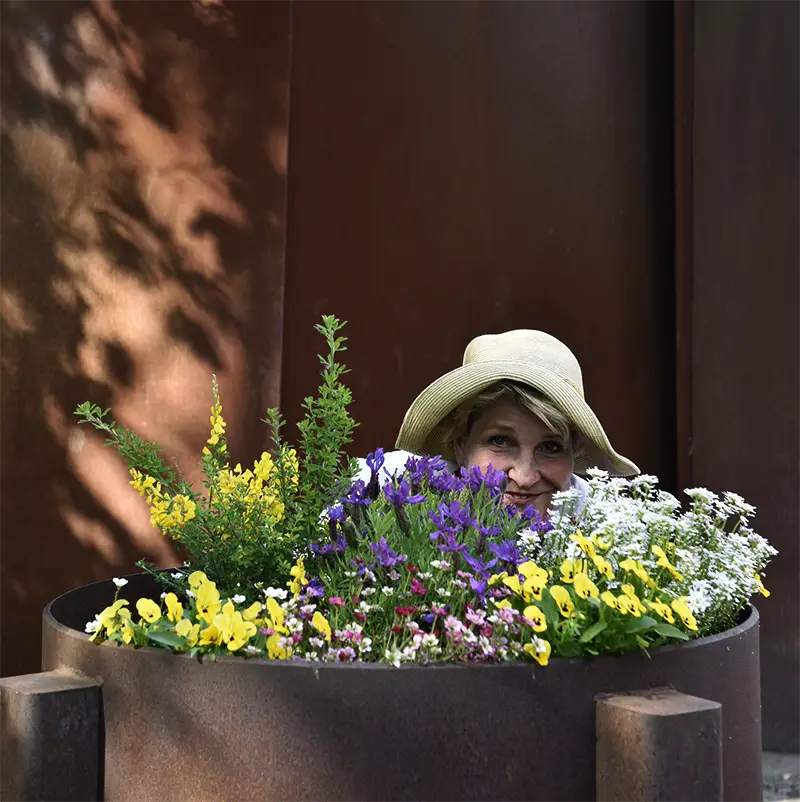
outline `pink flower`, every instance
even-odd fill
[[[427,591],[423,586],[416,578],[411,578],[410,588],[411,592],[420,596],[425,596]]]
[[[346,603],[343,598],[336,596],[334,597],[329,597],[328,602],[333,605],[343,607]]]

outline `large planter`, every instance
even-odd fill
[[[110,602],[114,588],[109,580],[72,591],[54,600],[44,612],[43,670],[66,668],[101,680],[104,724],[104,799],[109,800],[362,800],[590,800],[595,798],[595,698],[598,694],[666,686],[722,704],[724,796],[728,801],[761,799],[761,758],[758,614],[754,608],[739,626],[723,634],[657,650],[648,659],[637,653],[586,660],[554,660],[544,669],[530,663],[391,667],[379,665],[317,665],[226,657],[212,664],[162,650],[121,648],[113,644],[93,645],[83,631],[85,623]],[[149,578],[136,574],[120,594],[134,600],[145,594],[157,599],[158,591]]]

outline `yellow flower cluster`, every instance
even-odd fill
[[[547,664],[553,644],[572,639],[584,642],[608,628],[614,619],[613,613],[632,618],[654,615],[670,626],[679,621],[687,631],[698,631],[697,622],[685,598],[668,599],[640,561],[629,558],[621,561],[618,575],[612,564],[601,554],[611,547],[610,541],[597,537],[587,538],[579,530],[569,538],[581,548],[581,558],[564,560],[560,563],[558,582],[551,584],[552,574],[532,561],[523,562],[517,568],[518,573],[510,576],[505,572],[489,577],[490,587],[501,583],[513,592],[511,596],[496,603],[497,608],[513,607],[520,612],[523,620],[535,633],[532,643],[524,645],[524,651],[543,666]],[[654,545],[651,550],[657,559],[657,566],[678,580],[681,576],[660,546]],[[600,611],[600,619],[588,627],[587,623],[598,616],[591,610]],[[617,580],[613,584],[614,590],[609,586],[609,580]],[[641,591],[633,584],[638,580]]]
[[[225,429],[227,424],[222,415],[222,406],[218,394],[215,379],[214,386],[214,402],[211,408],[210,425],[211,423],[211,433],[206,445],[203,449],[204,455],[211,455],[211,451],[208,446],[214,446],[220,452],[226,452],[226,444],[224,440]]]
[[[152,476],[144,475],[135,468],[130,468],[132,479],[129,483],[145,498],[150,507],[150,518],[151,524],[176,537],[174,530],[178,529],[196,516],[196,503],[190,498],[182,493],[171,497],[163,490],[161,484],[155,480]]]

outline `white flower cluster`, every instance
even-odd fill
[[[610,476],[604,471],[594,469],[588,472],[589,493],[583,508],[576,515],[575,494],[571,491],[554,494],[551,515],[552,531],[541,533],[522,531],[517,538],[522,557],[534,560],[558,577],[562,560],[582,558],[581,547],[569,537],[580,534],[604,545],[603,556],[611,563],[616,575],[621,561],[628,559],[638,561],[651,576],[658,577],[659,587],[673,598],[684,598],[697,620],[702,633],[707,634],[734,625],[743,607],[753,595],[764,590],[760,574],[777,551],[749,525],[756,509],[735,493],[726,492],[720,496],[704,488],[695,488],[684,491],[690,500],[688,509],[682,513],[680,501],[671,494],[658,490],[656,476],[641,475],[629,480]],[[609,587],[619,587],[624,580],[618,578],[609,582]],[[672,570],[665,569],[665,560],[670,564]],[[662,550],[666,557],[659,557],[658,550]]]

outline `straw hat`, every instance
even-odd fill
[[[500,334],[478,336],[466,348],[462,365],[439,378],[420,393],[406,413],[396,444],[397,448],[423,455],[441,455],[448,460],[455,456],[437,433],[438,424],[463,402],[499,381],[512,380],[532,387],[544,394],[566,417],[571,424],[585,435],[585,450],[575,458],[575,473],[582,473],[589,467],[600,467],[615,475],[630,476],[640,472],[636,465],[614,451],[597,417],[585,400],[580,366],[572,352],[558,339],[541,331],[529,330],[516,330]]]

